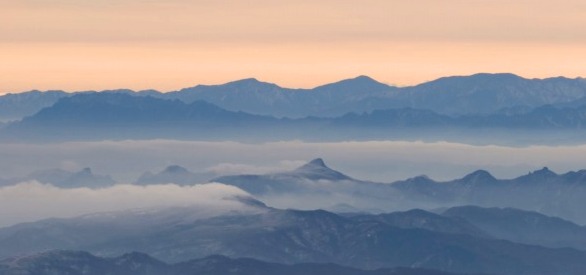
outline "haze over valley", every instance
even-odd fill
[[[1,0],[0,9],[0,275],[406,275],[586,275],[586,15],[584,0],[487,1],[437,0],[251,0],[247,1],[205,0]]]

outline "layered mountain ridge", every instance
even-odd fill
[[[274,84],[260,81],[253,78],[240,80],[218,85],[200,85],[171,92],[163,93],[151,90],[135,92],[128,90],[110,90],[103,93],[112,93],[156,97],[166,99],[178,99],[186,103],[197,101],[205,101],[231,111],[241,111],[253,114],[298,118],[309,116],[321,116],[330,117],[339,116],[352,112],[358,113],[369,112],[380,109],[396,109],[405,108],[424,109],[447,115],[490,114],[506,108],[533,108],[550,104],[569,104],[574,101],[579,101],[586,97],[586,81],[580,78],[572,79],[560,77],[541,79],[527,79],[511,74],[493,74],[481,73],[476,75],[447,77],[409,87],[397,87],[386,85],[366,76],[362,76],[316,87],[312,89],[298,89],[284,88]],[[50,106],[62,98],[73,95],[60,91],[42,92],[32,91],[18,94],[10,94],[0,97],[0,118],[15,120],[35,113],[44,108]],[[84,94],[93,92],[77,92]]]

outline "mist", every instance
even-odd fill
[[[193,207],[201,212],[203,216],[216,215],[230,211],[243,209],[242,204],[235,200],[229,199],[238,196],[247,196],[247,193],[235,187],[215,183],[191,186],[180,186],[172,184],[147,186],[125,185],[117,185],[112,187],[100,189],[79,188],[71,189],[62,189],[51,185],[34,182],[25,182],[17,185],[0,188],[0,227],[25,222],[34,221],[47,218],[65,218],[88,214],[104,212],[175,207]]]
[[[153,140],[139,141],[72,142],[49,144],[0,144],[0,178],[21,177],[34,171],[57,168],[73,171],[89,166],[96,174],[109,174],[119,182],[133,182],[145,171],[158,172],[170,165],[181,165],[194,172],[205,172],[214,175],[269,173],[290,170],[316,157],[322,157],[330,167],[355,178],[383,182],[390,182],[424,174],[436,180],[448,180],[460,177],[477,169],[486,169],[498,178],[512,178],[546,166],[558,173],[586,168],[586,145],[513,147],[490,145],[473,145],[445,142],[397,141],[381,141],[313,142],[289,141],[252,144],[228,141],[209,142],[197,141]]]

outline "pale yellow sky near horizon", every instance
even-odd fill
[[[168,91],[199,84],[217,84],[248,77],[253,77],[287,87],[310,87],[359,75],[368,75],[384,83],[403,86],[416,84],[443,76],[472,74],[480,72],[511,72],[530,78],[560,76],[575,77],[586,76],[586,1],[580,0],[364,0],[360,1],[338,0],[252,0],[246,1],[212,0],[1,0],[0,5],[0,93],[17,92],[34,89],[93,90],[124,88]]]

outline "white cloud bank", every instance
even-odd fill
[[[150,186],[120,185],[102,189],[77,188],[73,189],[64,189],[36,182],[25,182],[17,185],[0,188],[0,226],[6,226],[18,223],[53,217],[72,217],[92,213],[139,209],[146,209],[164,207],[178,207],[191,206],[217,213],[222,213],[226,211],[242,209],[242,204],[237,201],[228,199],[237,196],[246,196],[247,193],[237,188],[217,183],[191,186],[179,186],[171,184]]]

